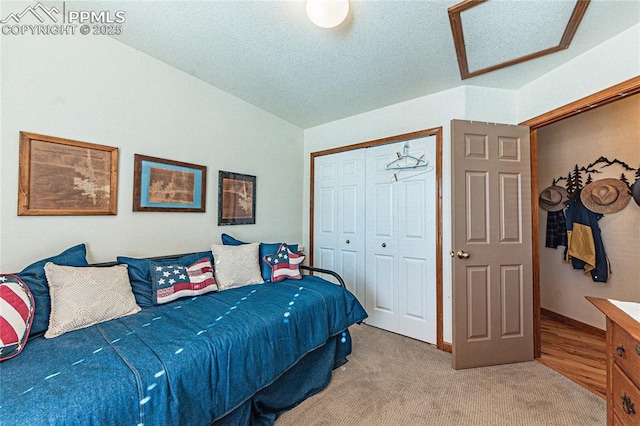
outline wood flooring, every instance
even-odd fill
[[[604,332],[596,332],[592,330],[585,330],[552,317],[542,312],[541,317],[541,344],[542,353],[538,361],[551,368],[595,394],[606,399],[606,338]]]

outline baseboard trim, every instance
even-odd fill
[[[549,310],[544,308],[540,308],[541,315],[548,317],[554,320],[568,325],[589,333],[597,335],[602,337],[606,337],[606,331],[596,327],[563,315]]]
[[[447,352],[452,353],[452,344],[450,343],[444,342],[443,341],[441,350]]]

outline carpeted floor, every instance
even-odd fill
[[[606,424],[606,402],[536,361],[514,364],[455,371],[451,367],[451,354],[440,351],[427,344],[366,325],[360,325],[350,328],[353,337],[354,349],[346,365],[334,371],[332,382],[324,391],[312,397],[279,418],[275,426],[342,425],[541,425],[601,426]]]

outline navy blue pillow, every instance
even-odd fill
[[[154,300],[151,272],[150,268],[151,260],[143,258],[134,258],[119,256],[115,259],[119,263],[127,264],[129,277],[136,303],[143,308],[153,306],[156,304]],[[177,263],[181,266],[189,266],[201,258],[206,257],[213,261],[212,253],[209,251],[184,256],[177,258],[170,258],[152,261],[156,263]]]
[[[272,269],[268,262],[264,261],[264,257],[278,252],[281,243],[260,243],[259,248],[259,258],[261,269],[261,273],[263,280],[267,281],[271,280]],[[225,233],[221,234],[221,240],[224,245],[239,246],[237,245],[247,244]],[[286,244],[292,252],[297,253],[298,249],[298,244],[292,244],[292,245]]]
[[[225,233],[221,233],[221,240],[224,246],[225,245],[237,246],[239,245],[248,244],[246,243],[236,239],[233,237]]]
[[[44,266],[48,261],[58,265],[67,266],[85,267],[89,265],[86,259],[86,247],[84,243],[72,247],[55,256],[44,259],[31,264],[20,272],[16,274],[27,286],[33,295],[35,302],[35,313],[30,332],[30,336],[43,333],[48,329],[51,306],[48,283],[45,276]]]

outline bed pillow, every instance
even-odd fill
[[[152,260],[144,258],[134,258],[122,256],[118,256],[115,260],[119,263],[128,265],[128,272],[133,293],[137,304],[143,308],[156,305],[155,300],[150,267]],[[181,257],[172,258],[154,261],[154,262],[168,264],[172,263],[182,266],[189,266],[201,258],[206,257],[212,261],[211,252],[207,251],[192,254]]]
[[[35,262],[28,266],[16,275],[26,284],[33,296],[36,308],[30,331],[31,336],[43,333],[47,330],[49,322],[51,301],[50,302],[49,288],[45,274],[44,265],[48,262],[52,262],[59,265],[76,266],[89,266],[86,257],[86,248],[85,244],[79,244],[68,249],[57,255]]]
[[[298,280],[302,278],[300,271],[299,266],[304,260],[306,256],[291,251],[285,243],[282,243],[279,247],[277,251],[271,254],[264,256],[264,261],[270,266],[271,272],[270,280],[273,282],[278,282],[287,279],[296,279]]]
[[[217,285],[213,275],[213,269],[212,264],[208,257],[200,259],[193,264],[186,267],[175,263],[171,264],[167,264],[162,262],[151,262],[150,267],[151,267],[154,302],[157,304],[163,304],[182,297],[195,296],[218,290]]]
[[[279,248],[282,243],[265,243],[261,242],[259,248],[259,254],[261,273],[263,280],[268,281],[271,279],[272,270],[269,264],[264,261],[264,257],[269,254],[275,253]],[[225,233],[221,234],[221,240],[224,245],[230,245],[234,246],[247,244]],[[297,244],[288,245],[292,252],[297,252],[299,248]]]
[[[244,242],[243,242],[225,233],[221,233],[221,240],[224,246],[225,245],[229,245],[236,246],[246,244],[248,243]]]
[[[260,246],[259,254],[261,261],[261,272],[262,276],[266,281],[271,280],[272,272],[272,267],[263,259],[266,255],[274,253],[278,251],[282,243],[261,243]],[[287,245],[292,252],[297,253],[298,249],[298,244]]]
[[[53,338],[68,332],[139,312],[141,309],[136,303],[132,292],[126,265],[121,264],[109,267],[80,267],[60,266],[48,261],[44,267],[51,294],[51,311],[49,327],[45,333],[45,338]]]
[[[239,287],[252,284],[256,284],[265,282],[262,278],[258,261],[259,243],[251,243],[236,246],[226,245],[212,245],[212,251],[214,259],[215,271],[215,276],[219,291],[235,287]]]
[[[35,311],[35,305],[33,297],[27,286],[16,275],[0,275],[0,362],[18,355],[22,350],[27,342]]]

